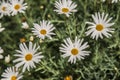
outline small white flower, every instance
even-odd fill
[[[23,76],[19,73],[17,68],[13,67],[8,67],[2,75],[3,78],[0,80],[20,80]]]
[[[87,29],[88,31],[86,33],[87,36],[91,34],[91,36],[94,40],[95,37],[96,41],[99,37],[102,39],[103,39],[103,35],[107,37],[107,38],[113,35],[109,34],[115,31],[114,30],[113,28],[109,28],[113,25],[114,25],[114,23],[110,23],[110,22],[112,19],[112,18],[111,16],[108,20],[107,17],[108,19],[108,14],[102,13],[101,15],[98,11],[98,13],[95,13],[95,15],[92,15],[93,20],[95,21],[93,22],[85,22],[90,25]]]
[[[8,56],[5,56],[5,63],[9,63],[10,61],[10,55],[6,55]]]
[[[1,18],[5,15],[11,16],[10,15],[10,6],[9,8],[10,4],[9,3],[4,1],[5,0],[1,0],[3,1],[0,1],[0,18]]]
[[[74,41],[72,42],[70,38],[66,38],[68,39],[64,40],[64,44],[61,44],[62,47],[60,47],[60,51],[64,53],[62,56],[63,58],[68,57],[69,57],[69,58],[68,62],[75,63],[76,63],[77,58],[79,60],[84,59],[84,58],[87,54],[88,56],[90,52],[85,50],[85,49],[89,47],[87,42],[86,41],[83,45],[83,39],[81,39],[81,40],[76,37]]]
[[[38,63],[42,60],[40,59],[44,57],[41,55],[41,52],[37,52],[37,50],[41,47],[38,46],[37,48],[35,43],[35,45],[32,44],[32,42],[29,42],[29,47],[27,47],[25,43],[21,43],[20,46],[19,44],[20,50],[15,50],[20,54],[16,54],[13,56],[19,57],[12,62],[17,63],[15,66],[18,67],[24,66],[23,67],[22,71],[25,72],[27,68],[28,71],[30,71],[30,68],[35,68],[35,66],[36,68],[35,63]]]
[[[0,59],[3,59],[3,55],[1,55],[4,51],[0,46]]]
[[[43,21],[45,20],[41,21],[40,20],[40,25],[35,23],[34,24],[34,28],[32,28],[33,32],[32,30],[33,34],[42,39],[46,39],[44,38],[47,37],[51,39],[52,39],[51,35],[55,35],[52,31],[56,28],[52,26],[54,25],[52,24],[48,21]]]
[[[74,9],[77,7],[77,4],[76,4],[70,0],[60,0],[55,2],[55,7],[58,9],[53,10],[59,13],[57,14],[65,14],[68,18],[69,16],[72,12],[76,12],[78,10]]]
[[[29,24],[28,26],[27,22],[23,22],[22,25],[23,30],[24,29],[28,29],[29,28]]]
[[[11,10],[10,8],[11,12],[12,17],[13,16],[17,14],[19,12],[20,13],[24,13],[24,11],[25,11],[27,7],[27,3],[22,3],[25,1],[23,0],[10,0],[11,5],[10,6]]]
[[[1,31],[5,30],[5,28],[1,28],[2,27],[0,22],[0,32],[3,32]]]

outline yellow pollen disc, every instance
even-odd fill
[[[71,51],[71,52],[73,55],[77,55],[79,51],[77,50],[79,49],[73,48]]]
[[[28,61],[32,60],[32,56],[33,57],[31,53],[29,53],[25,56],[25,60]]]
[[[102,31],[104,27],[103,25],[99,24],[97,25],[96,26],[96,30],[98,31]]]
[[[2,7],[2,10],[5,11],[6,11],[6,7]]]
[[[21,6],[18,4],[17,4],[14,6],[15,10],[19,10]]]
[[[66,80],[72,80],[72,77],[71,76],[67,76],[63,79]]]
[[[43,35],[44,35],[48,32],[44,29],[43,29],[39,32]]]
[[[21,42],[25,42],[27,40],[25,38],[21,38],[20,41]]]
[[[69,10],[68,8],[62,8],[62,12],[66,13],[70,11]]]
[[[11,79],[12,80],[17,80],[17,77],[16,76],[12,76]]]

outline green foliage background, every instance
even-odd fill
[[[14,65],[12,61],[16,58],[12,55],[17,53],[14,50],[19,49],[20,39],[20,38],[24,38],[28,41],[25,42],[29,42],[29,37],[34,34],[32,34],[31,29],[33,27],[33,23],[39,23],[39,21],[44,20],[49,20],[53,23],[56,28],[55,32],[56,34],[53,38],[52,40],[46,39],[41,43],[40,44],[39,39],[34,36],[35,38],[33,42],[34,43],[38,43],[36,44],[41,46],[40,50],[43,54],[45,56],[39,64],[37,64],[37,68],[35,69],[31,69],[31,71],[30,72],[26,71],[23,76],[23,80],[63,80],[65,76],[70,75],[73,77],[73,80],[120,80],[120,2],[113,4],[110,3],[110,0],[108,0],[104,3],[103,3],[99,0],[72,0],[77,3],[77,12],[72,14],[68,19],[65,15],[60,15],[53,11],[55,9],[54,4],[55,0],[25,0],[25,1],[28,5],[28,7],[25,14],[19,14],[15,16],[12,17],[4,16],[0,21],[2,24],[2,26],[6,28],[1,34],[0,32],[0,45],[4,50],[3,56],[4,55],[5,56],[9,54],[11,57],[11,61],[10,63],[6,63],[5,64],[4,59],[0,60],[0,75],[2,74],[5,69],[9,66],[13,66]],[[115,32],[112,34],[113,36],[109,38],[100,39],[96,41],[85,35],[85,33],[87,26],[85,23],[87,21],[92,21],[91,15],[95,13],[96,12],[104,12],[109,14],[109,16],[113,17],[113,22],[115,22],[115,26],[111,26],[115,29]],[[61,56],[62,53],[60,53],[59,48],[61,44],[65,38],[70,37],[74,40],[75,36],[77,36],[80,38],[84,38],[84,40],[90,44],[89,50],[91,51],[90,55],[85,58],[84,60],[78,61],[77,60],[76,64],[72,64],[67,62],[68,59],[63,59]],[[25,30],[21,28],[22,24],[23,21],[27,21],[30,27],[30,28]],[[43,6],[43,8],[40,7]]]

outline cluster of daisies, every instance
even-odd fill
[[[29,42],[29,45],[25,44],[27,43],[20,43],[19,47],[20,49],[15,51],[19,54],[15,54],[16,59],[12,61],[15,63],[15,67],[11,67],[7,68],[3,74],[2,75],[3,78],[0,80],[18,80],[22,78],[22,74],[20,74],[19,69],[22,69],[22,72],[25,72],[27,69],[29,72],[31,68],[35,68],[37,63],[39,63],[44,56],[43,57],[42,52],[38,51],[40,48],[41,47],[37,45],[32,43],[33,42]],[[86,24],[88,25],[87,30],[85,33],[87,37],[88,36],[90,35],[91,38],[97,40],[100,38],[103,39],[103,37],[107,37],[108,38],[112,36],[111,33],[113,33],[115,29],[110,27],[114,25],[114,23],[111,23],[112,17],[109,18],[109,15],[103,12],[103,13],[98,12],[92,15],[93,22],[87,21]],[[86,56],[90,54],[90,51],[85,50],[89,47],[88,42],[84,42],[84,39],[79,39],[76,35],[74,40],[73,40],[69,37],[63,40],[63,43],[61,44],[60,51],[61,52],[63,53],[62,57],[65,58],[67,57],[68,58],[68,62],[74,63],[78,60],[84,59],[85,57]],[[42,20],[44,21],[40,21],[40,24],[36,23],[33,23],[32,33],[36,36],[41,39],[46,39],[44,38],[52,39],[52,36],[55,35],[54,30],[56,29],[50,21],[48,21]],[[19,12],[24,13],[24,11],[27,7],[27,5],[25,2],[23,5],[23,0],[11,0],[8,2],[2,1],[1,3],[0,10],[1,16],[5,15],[9,15],[10,12],[12,16],[18,13]],[[59,0],[55,2],[55,6],[56,8],[57,9],[53,10],[59,14],[65,14],[68,18],[73,12],[77,12],[77,8],[76,10],[77,4],[70,0]],[[22,24],[26,26],[28,27],[27,23]],[[4,29],[0,27],[0,31],[2,31]],[[2,51],[2,50],[0,51],[1,53]],[[116,0],[112,0],[114,1]]]
[[[0,3],[0,18],[2,18],[4,16],[13,16],[18,14],[19,13],[24,13],[24,9],[25,11],[27,7],[27,3],[24,3],[24,0],[8,0],[10,1],[1,0]]]

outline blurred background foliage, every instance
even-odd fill
[[[73,78],[73,80],[119,80],[120,78],[120,2],[114,4],[110,3],[110,0],[105,0],[107,1],[103,3],[99,0],[72,0],[77,3],[77,12],[73,14],[68,18],[64,15],[60,15],[53,11],[55,9],[54,4],[55,0],[25,0],[25,1],[28,5],[28,7],[25,14],[19,14],[15,16],[4,16],[0,21],[2,23],[2,27],[5,27],[5,30],[1,33],[0,34],[0,45],[4,50],[3,56],[4,55],[5,56],[9,54],[11,56],[11,60],[9,63],[5,63],[4,59],[0,60],[0,76],[4,70],[5,69],[9,66],[13,66],[14,65],[12,61],[14,58],[13,54],[16,54],[15,49],[19,49],[20,39],[23,38],[27,41],[24,42],[29,42],[30,40],[29,41],[30,36],[33,36],[31,29],[33,27],[33,23],[39,23],[39,21],[44,20],[49,20],[53,23],[56,28],[55,32],[56,34],[53,38],[52,40],[46,39],[43,41],[34,36],[34,40],[33,43],[38,43],[36,44],[41,46],[40,51],[42,51],[43,55],[45,56],[39,64],[38,64],[36,69],[33,69],[29,72],[25,72],[24,75],[23,80],[27,80],[25,79],[32,80],[62,80],[67,76],[71,75]],[[86,21],[92,21],[91,15],[95,13],[96,12],[103,12],[108,13],[112,18],[113,16],[113,22],[115,22],[114,29],[115,27],[115,32],[113,33],[111,38],[107,39],[108,38],[100,39],[96,41],[85,35],[85,32],[87,27],[85,24]],[[67,59],[63,59],[61,56],[62,53],[59,52],[59,48],[64,39],[68,37],[75,38],[76,35],[80,38],[84,38],[84,40],[88,42],[90,46],[89,49],[91,52],[90,56],[87,56],[84,60],[78,61],[77,60],[76,64],[71,64],[67,62]],[[23,29],[21,28],[22,24],[25,20],[29,25],[30,29]]]

